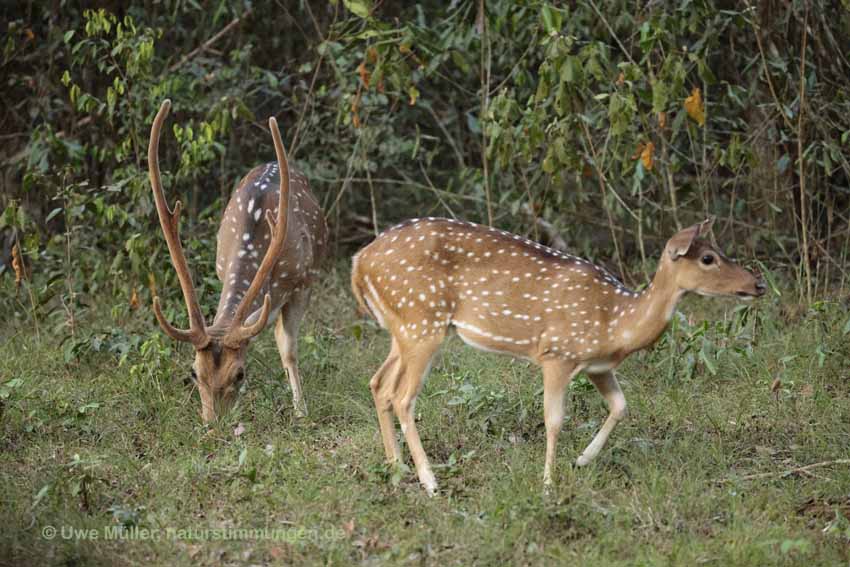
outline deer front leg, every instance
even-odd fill
[[[544,361],[542,365],[544,382],[544,418],[546,430],[546,455],[544,469],[544,486],[552,485],[552,477],[555,462],[557,438],[562,426],[564,415],[564,400],[567,386],[578,371],[578,367],[573,363],[558,359]]]
[[[393,402],[393,406],[416,468],[418,477],[429,496],[433,496],[437,490],[437,484],[428,459],[421,442],[414,419],[414,409],[416,398],[429,369],[432,359],[444,337],[439,336],[432,341],[420,343],[415,346],[405,349],[403,345],[401,354],[403,370]]]
[[[281,310],[281,315],[277,320],[274,333],[276,342],[281,358],[282,364],[288,375],[293,395],[293,401],[296,417],[307,417],[307,407],[303,397],[297,358],[297,349],[298,331],[301,320],[306,310],[309,299],[309,291],[301,291],[293,294],[291,299]]]
[[[591,442],[575,462],[579,466],[584,466],[591,462],[600,452],[614,428],[626,415],[626,400],[612,370],[604,373],[588,375],[590,380],[604,398],[609,408],[609,415],[601,428]]]

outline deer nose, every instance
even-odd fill
[[[764,280],[760,280],[756,282],[755,287],[756,293],[759,297],[765,294],[767,290],[767,288],[766,284]]]

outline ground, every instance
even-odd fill
[[[200,423],[198,396],[185,383],[192,352],[162,336],[149,309],[106,306],[84,314],[75,337],[62,342],[46,321],[37,329],[8,309],[0,335],[0,557],[0,564],[17,565],[405,564],[551,564],[557,560],[578,565],[847,565],[850,557],[850,466],[844,461],[794,473],[796,467],[847,458],[850,435],[847,305],[825,300],[808,309],[795,307],[791,291],[743,307],[733,302],[692,297],[681,305],[673,327],[651,351],[630,357],[618,371],[631,411],[594,464],[579,470],[571,466],[606,415],[602,399],[583,378],[573,384],[558,452],[555,488],[545,495],[541,484],[545,443],[540,372],[529,363],[475,351],[454,337],[443,347],[416,407],[419,430],[442,489],[436,497],[428,498],[410,469],[386,467],[368,382],[388,351],[388,335],[355,313],[343,265],[323,277],[301,333],[301,366],[310,417],[297,420],[270,330],[251,346],[246,390],[236,410],[209,430]]]

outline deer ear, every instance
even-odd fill
[[[675,261],[680,257],[686,255],[695,241],[700,237],[708,234],[714,221],[714,217],[710,217],[702,222],[682,230],[671,237],[667,244],[666,248],[671,257]]]

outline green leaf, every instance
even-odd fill
[[[48,215],[45,220],[45,224],[51,220],[59,214],[63,210],[60,206],[60,208],[56,208],[51,211]]]
[[[699,357],[700,361],[704,364],[711,375],[715,376],[717,372],[716,367],[713,362],[703,348],[699,352]]]
[[[356,15],[362,18],[367,18],[369,15],[371,9],[369,0],[343,0],[345,7],[350,11]]]
[[[655,80],[652,84],[653,110],[654,113],[659,113],[664,111],[667,105],[669,98],[669,92],[667,84],[660,80]]]
[[[548,34],[558,33],[562,26],[562,15],[560,11],[552,8],[549,4],[544,4],[541,13],[542,18],[547,35]]]

